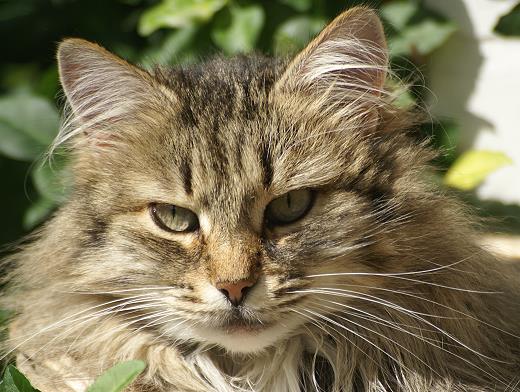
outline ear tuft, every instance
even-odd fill
[[[386,76],[388,59],[388,52],[382,24],[374,11],[364,7],[356,7],[343,13],[337,17],[291,62],[277,85],[279,89],[292,91],[308,89],[326,91],[334,90],[338,93],[350,91],[368,92],[375,96],[379,96],[382,91]]]
[[[59,45],[57,55],[61,83],[66,96],[72,110],[71,116],[55,144],[59,144],[79,133],[86,132],[93,135],[98,131],[104,131],[120,121],[127,118],[136,112],[154,93],[153,78],[145,71],[132,65],[95,44],[81,39],[66,39]]]

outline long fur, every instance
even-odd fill
[[[72,111],[55,144],[70,149],[75,182],[69,201],[17,251],[6,259],[9,286],[2,303],[14,312],[5,351],[42,391],[82,391],[106,368],[124,359],[143,359],[148,369],[129,389],[138,392],[189,391],[370,391],[466,391],[481,392],[518,390],[520,369],[520,290],[517,270],[478,247],[478,233],[464,208],[425,180],[433,153],[407,133],[417,123],[415,114],[394,105],[395,93],[385,87],[384,79],[390,77],[382,28],[373,11],[358,7],[338,17],[292,62],[257,57],[214,60],[185,68],[142,71],[95,45],[78,40],[65,41],[58,54],[63,86]],[[270,227],[263,219],[268,202],[290,191],[310,188],[317,196],[308,214],[291,226]],[[199,233],[169,234],[155,225],[148,205],[158,202],[179,205],[197,212],[200,223]],[[215,287],[217,279],[240,280],[254,268],[260,268],[260,277],[241,307],[233,308]]]

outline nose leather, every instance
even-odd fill
[[[256,281],[255,279],[245,279],[240,281],[232,282],[218,282],[215,286],[230,302],[232,305],[237,306],[241,304],[249,290],[255,285]]]

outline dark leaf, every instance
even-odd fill
[[[9,365],[6,370],[4,374],[2,383],[0,387],[0,392],[40,392],[33,387],[27,378],[12,365]]]
[[[498,22],[494,30],[498,33],[507,36],[520,36],[520,4],[516,5],[509,13],[501,17]]]
[[[300,12],[309,11],[312,6],[312,0],[278,0],[282,3],[287,5]]]

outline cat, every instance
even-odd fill
[[[120,360],[141,359],[148,365],[145,371],[127,390],[136,392],[197,391],[416,391],[520,391],[520,277],[511,264],[496,259],[478,245],[479,235],[464,208],[426,179],[435,152],[413,136],[418,114],[395,104],[396,93],[386,87],[391,76],[384,32],[377,14],[367,7],[355,7],[339,15],[306,48],[290,60],[261,57],[214,58],[202,64],[146,70],[130,64],[97,45],[80,39],[67,39],[58,46],[60,79],[71,110],[53,148],[69,148],[74,182],[68,201],[5,262],[10,271],[3,306],[13,310],[4,351],[41,391],[84,391],[97,375]]]

